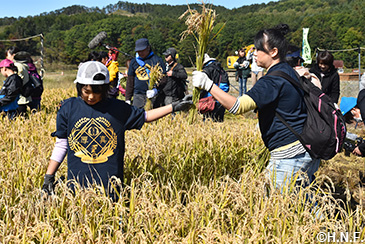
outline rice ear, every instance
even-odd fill
[[[153,66],[150,68],[149,79],[147,82],[148,84],[148,89],[150,90],[154,88],[162,78],[164,75],[160,66],[158,62],[157,64]],[[152,109],[152,106],[151,99],[147,98],[145,108],[146,112],[147,111]]]
[[[189,35],[193,35],[197,42],[197,46],[195,47],[196,55],[196,70],[201,71],[203,67],[204,54],[206,54],[209,43],[215,39],[221,31],[224,28],[225,24],[221,27],[217,33],[213,35],[212,34],[214,27],[214,23],[217,16],[215,10],[211,9],[211,4],[207,8],[204,1],[202,0],[201,3],[202,10],[200,14],[196,9],[191,9],[188,4],[188,10],[183,13],[179,18],[180,19],[186,18],[184,23],[187,25],[187,29],[181,33],[181,40],[183,40]],[[199,100],[200,96],[200,89],[194,87],[193,92],[193,103],[197,109],[196,105]],[[194,121],[197,113],[196,109],[191,109],[189,115],[189,122],[191,125]]]

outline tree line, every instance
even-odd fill
[[[68,64],[76,64],[86,59],[89,52],[88,43],[101,31],[107,32],[108,36],[104,41],[108,45],[113,46],[124,52],[134,55],[134,44],[137,39],[144,37],[148,38],[155,53],[160,55],[169,47],[174,47],[178,50],[181,63],[185,66],[190,67],[196,58],[194,48],[195,40],[191,37],[181,41],[181,34],[186,28],[184,21],[178,17],[188,9],[188,5],[181,5],[173,6],[165,4],[138,4],[120,1],[115,4],[111,4],[103,8],[88,8],[84,6],[75,5],[39,15],[15,18],[8,17],[0,19],[0,40],[18,39],[40,34],[44,34],[45,63],[60,62]],[[226,57],[232,55],[240,47],[252,44],[255,35],[259,30],[272,27],[281,23],[288,23],[291,29],[287,36],[290,43],[302,47],[302,28],[310,28],[308,39],[313,53],[316,48],[335,50],[340,50],[364,46],[365,20],[364,16],[365,4],[364,0],[281,0],[277,2],[257,4],[232,9],[211,5],[218,15],[216,23],[217,29],[225,23],[225,27],[219,36],[209,48],[210,56],[215,57],[225,65]],[[39,38],[20,42],[0,41],[0,50],[5,50],[9,46],[14,45],[35,55],[40,55],[40,45]],[[342,59],[346,68],[357,68],[358,54],[355,50],[351,52],[334,52],[335,59]],[[118,61],[122,64],[129,58],[121,54]],[[190,8],[200,10],[200,4],[192,4]],[[362,63],[365,62],[364,52],[362,51]],[[96,50],[106,50],[102,46]],[[0,52],[0,57],[4,59],[4,54]]]

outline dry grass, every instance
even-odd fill
[[[0,243],[317,243],[316,235],[321,231],[340,232],[360,232],[360,239],[364,239],[364,215],[362,199],[352,208],[345,210],[342,206],[350,203],[349,199],[338,200],[332,193],[336,188],[327,177],[332,171],[342,175],[341,185],[355,185],[352,196],[363,199],[363,191],[353,172],[363,171],[363,159],[339,155],[322,165],[317,175],[322,188],[317,185],[295,193],[289,185],[282,194],[275,191],[267,191],[266,181],[262,172],[268,156],[256,128],[257,120],[252,116],[227,116],[225,123],[202,122],[199,118],[193,126],[187,123],[187,114],[179,114],[173,118],[169,116],[161,120],[144,126],[141,131],[128,131],[126,135],[125,184],[120,200],[115,204],[99,193],[99,189],[80,190],[71,195],[64,181],[56,186],[56,197],[45,200],[41,198],[40,189],[54,142],[50,135],[55,129],[57,105],[63,99],[76,94],[72,79],[62,81],[58,89],[51,79],[46,84],[46,89],[42,102],[42,111],[25,119],[20,118],[13,121],[2,119],[0,125],[0,183]],[[66,175],[66,161],[61,166],[56,178]],[[305,198],[309,195],[318,205],[317,209]]]

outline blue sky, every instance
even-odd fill
[[[82,5],[88,7],[97,7],[102,8],[110,4],[114,4],[118,2],[118,0],[51,0],[18,0],[14,2],[7,0],[3,0],[0,6],[0,18],[7,17],[24,17],[38,15],[45,12],[49,12],[66,7],[73,5]],[[244,0],[246,1],[238,0],[211,0],[206,3],[211,3],[215,5],[220,5],[230,9],[240,7],[244,5],[249,5],[257,3],[267,3],[271,1],[267,0]],[[150,1],[142,0],[129,0],[125,2],[142,3],[158,4],[181,5],[192,4],[201,2],[197,0],[148,0]]]

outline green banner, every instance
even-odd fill
[[[302,52],[302,58],[304,59],[304,63],[306,64],[310,64],[312,63],[311,54],[311,49],[307,38],[308,36],[309,28],[303,28],[303,35]]]

